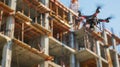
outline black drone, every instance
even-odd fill
[[[82,17],[82,18],[86,19],[86,23],[84,24],[89,24],[91,26],[88,28],[92,29],[90,28],[94,28],[94,26],[97,26],[100,22],[104,22],[109,23],[109,20],[113,17],[104,18],[106,19],[101,19],[97,18],[97,16],[100,12],[101,7],[99,6],[98,6],[94,14],[90,15],[85,16],[87,15],[82,15],[80,10],[79,12],[78,10],[78,17]],[[75,19],[78,21],[80,21],[80,19]]]

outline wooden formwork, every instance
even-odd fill
[[[107,34],[108,39],[107,37],[108,41],[108,46],[112,46],[112,35],[114,37],[116,41],[116,45],[119,45],[120,43],[120,38],[106,29],[105,30],[105,31]]]
[[[26,22],[31,22],[32,20],[32,19],[26,16],[22,13],[19,11],[15,13],[15,18],[19,19]]]
[[[54,23],[53,27],[57,27],[56,26],[60,28],[62,28],[63,31],[69,31],[70,27],[70,25],[56,16],[54,15],[50,15],[54,18],[55,18],[53,21],[53,25]]]
[[[38,11],[38,12],[42,13],[46,13],[50,11],[50,9],[44,5],[40,2],[39,2],[36,0],[22,0],[30,6],[28,7],[31,7]]]
[[[38,64],[42,61],[54,60],[53,59],[51,56],[47,55],[40,51],[34,48],[33,48],[27,44],[22,42],[23,41],[20,41],[14,38],[15,39],[10,39],[10,38],[4,35],[0,34],[0,44],[1,42],[0,49],[0,58],[2,55],[3,46],[8,42],[6,41],[12,40],[12,63],[14,64],[18,64],[20,66],[27,67],[32,66],[36,64]]]
[[[11,13],[15,11],[8,6],[2,2],[0,2],[0,9],[1,9],[5,12],[10,14]]]
[[[45,34],[46,35],[51,36],[52,35],[51,31],[46,29],[46,28],[41,25],[37,23],[33,23],[32,25],[36,27],[38,29],[42,30]]]
[[[76,13],[70,9],[66,7],[60,2],[56,0],[50,0],[50,1],[55,3],[57,7],[58,6],[61,7],[64,11],[69,12],[70,12],[75,16],[77,16],[77,13]]]
[[[102,42],[104,41],[103,37],[97,32],[88,30],[83,27],[79,30],[76,30],[75,33],[78,38],[84,36],[85,34],[89,34],[90,35],[96,39]]]
[[[53,58],[50,56],[44,54],[43,52],[40,52],[40,51],[34,48],[33,48],[27,44],[22,42],[14,38],[13,40],[14,45],[16,45],[16,46],[12,46],[17,48],[17,47],[19,48],[19,47],[21,47],[21,49],[15,49],[17,52],[19,52],[19,50],[25,49],[26,51],[30,51],[31,53],[38,55],[39,57],[42,57],[44,60],[53,60]],[[23,53],[28,53],[28,52],[23,52]],[[17,50],[18,50],[18,51]],[[22,53],[21,54],[22,54]],[[32,54],[31,55],[32,55]]]
[[[33,24],[31,23],[32,19],[31,19],[23,14],[24,13],[18,12],[15,14],[15,18],[19,21],[17,22],[21,22],[27,24],[24,26],[28,26],[31,27],[27,30],[31,30],[32,29],[40,33],[36,33],[39,34],[46,35],[50,36],[51,34],[51,32],[43,27],[41,27],[41,26],[37,24]],[[19,29],[19,28],[18,27],[18,29]]]

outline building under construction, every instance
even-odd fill
[[[75,17],[74,19],[73,16],[78,16],[75,12],[68,8],[63,5],[63,4],[56,0],[0,0],[0,67],[119,67],[120,61],[120,55],[117,53],[116,46],[120,44],[120,38],[113,34],[109,31],[108,30],[103,28],[102,30],[98,28],[99,32],[87,30],[85,27],[82,27],[78,30],[74,30]]]

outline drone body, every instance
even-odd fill
[[[100,22],[104,22],[108,23],[109,21],[112,17],[109,17],[105,19],[101,19],[97,18],[97,16],[100,12],[101,7],[100,6],[98,7],[97,8],[94,14],[90,15],[88,15],[86,16],[81,14],[81,11],[78,11],[78,16],[85,19],[86,20],[86,24],[85,22],[84,26],[88,24],[89,24],[89,28],[91,29],[95,27],[93,26],[97,26]],[[80,20],[80,23],[82,20],[84,19]],[[77,19],[76,18],[76,20],[77,20]]]

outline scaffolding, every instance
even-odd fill
[[[117,51],[115,47],[120,44],[120,38],[112,33],[106,29],[100,30],[99,32],[97,31],[92,31],[83,27],[78,30],[74,30],[75,20],[74,16],[77,16],[77,13],[66,7],[61,3],[57,0],[0,0],[0,67],[119,67],[120,61],[120,56],[117,52]],[[113,45],[114,48],[110,49]]]

